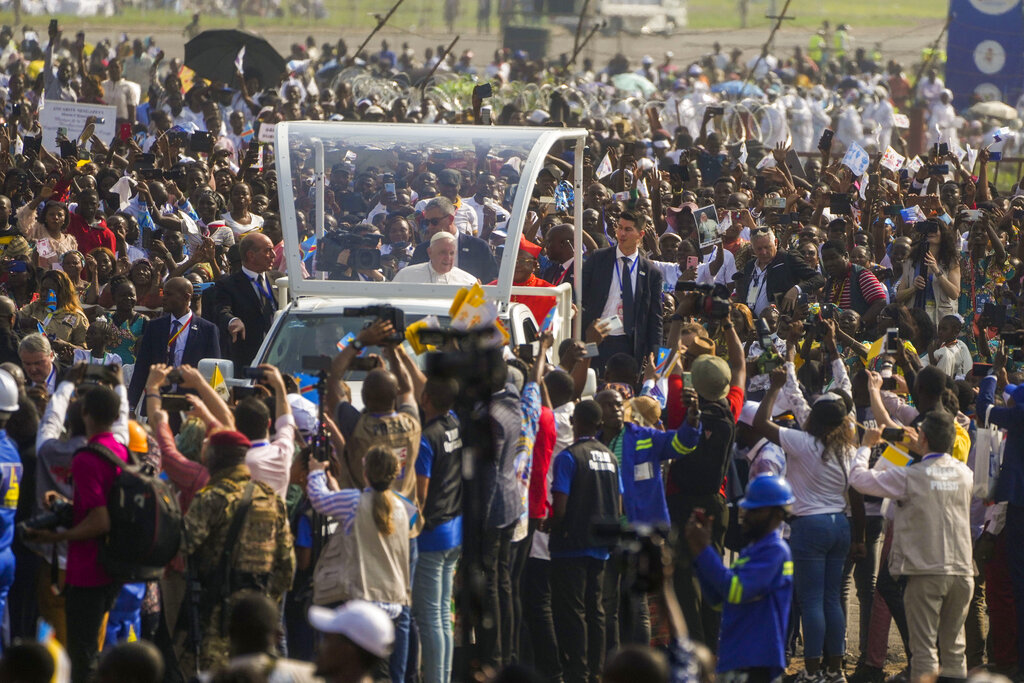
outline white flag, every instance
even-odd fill
[[[649,198],[649,191],[645,180],[641,178],[637,185],[637,192],[640,197]]]
[[[886,148],[886,149],[881,159],[880,165],[894,172],[898,172],[903,166],[906,160],[906,158],[899,154],[890,146]]]
[[[770,153],[761,159],[761,161],[757,164],[756,169],[759,170],[766,168],[770,168],[778,166],[775,159]]]
[[[915,156],[915,157],[906,163],[905,167],[911,177],[915,176],[919,170],[923,167],[923,162],[919,156]]]
[[[972,172],[976,161],[978,156],[979,150],[974,149],[968,144],[966,147],[967,165],[967,169],[968,173]]]
[[[859,182],[860,182],[859,194],[861,199],[866,201],[866,191],[868,187],[869,183],[869,175],[865,172],[861,177]]]
[[[854,176],[858,177],[864,174],[870,163],[870,158],[866,151],[856,142],[852,142],[842,160],[842,164],[846,166],[852,171]]]
[[[739,151],[738,159],[741,164],[746,164],[748,157],[748,151],[745,140],[741,143]]]
[[[613,172],[613,167],[608,153],[606,153],[596,170],[595,174],[598,179],[603,178],[609,175]]]
[[[910,124],[909,117],[904,114],[894,114],[893,117],[894,126],[898,128],[905,129],[909,128]]]
[[[949,145],[949,151],[954,154],[958,161],[962,162],[967,153],[955,140],[950,140]]]
[[[244,69],[243,69],[246,47],[243,45],[238,52],[236,57],[234,61],[235,66],[238,73],[244,73]]]

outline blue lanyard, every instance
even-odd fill
[[[931,459],[935,458],[942,457],[943,453],[931,453],[929,454],[924,456],[921,460],[922,462]]]
[[[621,267],[619,261],[620,257],[616,257],[616,274],[619,284],[621,293],[622,288]],[[632,275],[636,268],[639,261],[639,255],[636,255],[631,266],[628,271],[628,275],[631,280],[632,285]]]
[[[246,275],[247,278],[254,284],[261,294],[269,300],[273,302],[273,296],[270,290],[269,284],[268,282],[267,287],[268,288],[264,289],[260,282],[258,278],[253,278]]]

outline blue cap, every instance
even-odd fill
[[[784,478],[768,473],[753,478],[748,484],[745,497],[739,501],[739,507],[746,509],[754,509],[767,507],[786,506],[791,504],[796,500],[791,488]]]

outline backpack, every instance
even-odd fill
[[[169,484],[157,477],[153,467],[139,462],[136,455],[129,450],[129,463],[125,463],[110,449],[94,443],[82,449],[93,453],[121,469],[115,480],[109,493],[107,507],[110,519],[110,529],[100,543],[99,559],[102,566],[116,581],[131,582],[156,580],[161,576],[164,568],[177,554],[182,540],[182,515],[177,498]]]

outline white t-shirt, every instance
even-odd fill
[[[792,510],[794,517],[844,512],[846,508],[846,492],[850,462],[855,452],[852,448],[847,455],[843,466],[831,452],[827,460],[822,459],[823,446],[814,436],[800,430],[783,428],[780,432],[780,444],[787,456],[787,477],[796,499]]]

